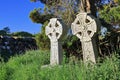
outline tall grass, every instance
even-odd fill
[[[76,61],[74,64],[72,61],[68,63],[52,67],[46,67],[42,68],[40,67],[46,64],[49,64],[49,51],[28,51],[26,54],[18,56],[12,58],[6,63],[0,63],[0,80],[120,80],[120,59],[119,61],[118,56],[112,56],[111,58],[107,58],[101,63],[99,62],[95,65],[85,66],[82,61]]]

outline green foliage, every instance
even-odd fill
[[[7,35],[6,31],[2,30],[0,30],[0,35],[4,36]]]
[[[64,39],[63,48],[65,52],[66,57],[70,58],[68,57],[73,56],[74,56],[79,59],[81,58],[81,51],[82,51],[81,47],[81,43],[79,39],[75,36],[72,36],[70,35],[68,36]]]
[[[12,36],[23,37],[33,37],[33,35],[32,34],[27,32],[22,31],[20,32],[16,32],[11,34]]]
[[[120,0],[114,0],[114,2],[120,4]]]
[[[60,2],[60,0],[49,0],[51,1],[45,0],[30,0],[31,2],[35,2],[39,1],[44,4],[51,5],[55,3],[56,3],[56,4]]]
[[[43,24],[45,21],[49,21],[47,20],[53,17],[55,17],[62,18],[69,26],[70,24],[73,20],[74,17],[75,19],[75,15],[77,12],[79,10],[74,7],[77,6],[77,0],[70,0],[72,1],[66,0],[49,0],[51,1],[47,0],[31,0],[34,2],[39,1],[43,3],[44,5],[45,3],[45,7],[43,12],[41,11],[40,13],[40,10],[35,9],[30,13],[30,17],[33,22],[39,23]],[[76,3],[76,5],[73,4]]]
[[[51,14],[43,14],[39,11],[42,9],[33,9],[35,10],[31,11],[29,16],[31,20],[35,23],[39,23],[44,24],[44,22],[48,21],[49,19],[53,17],[53,15]]]
[[[39,78],[39,76],[40,66],[45,64],[49,64],[49,55],[48,53],[50,52],[46,51],[42,52],[44,51],[27,51],[25,55],[17,56],[10,59],[9,62],[5,64],[6,63],[1,63],[0,66],[0,80],[39,80],[36,78]],[[37,75],[38,77],[36,77]]]
[[[110,5],[105,5],[103,10],[100,11],[100,17],[102,18],[107,22],[113,24],[120,24],[119,21],[120,23],[120,6],[114,7],[110,7]]]
[[[115,57],[110,58],[106,59],[103,63],[98,64],[94,66],[87,66],[87,67],[81,62],[76,63],[75,65],[71,64],[63,64],[65,65],[55,67],[51,69],[47,69],[42,71],[41,73],[46,74],[44,75],[43,76],[42,80],[49,80],[47,79],[54,80],[117,80],[115,79],[119,80],[120,79],[119,74],[120,76],[119,65],[120,67],[119,62],[119,60]]]
[[[64,62],[63,64],[59,66],[49,67],[40,67],[46,64],[49,64],[49,51],[28,51],[26,54],[18,56],[12,58],[6,63],[0,63],[0,80],[120,80],[120,60],[118,56],[106,57],[102,63],[98,61],[99,62],[95,65],[87,65],[89,66],[84,65],[82,61],[76,61],[75,63],[71,62],[66,64]]]
[[[9,35],[10,31],[9,27],[5,27],[1,30],[0,31],[0,36],[4,36]]]
[[[6,33],[10,33],[10,31],[9,27],[4,27],[3,29]]]
[[[43,26],[42,27],[41,33],[37,34],[35,37],[37,44],[40,49],[49,49],[50,42],[48,37],[46,36],[45,32],[45,28],[48,23],[49,22],[45,22]]]

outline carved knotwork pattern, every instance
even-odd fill
[[[46,34],[49,38],[49,39],[53,41],[57,41],[60,37],[62,34],[62,26],[59,21],[55,18],[51,18],[53,19],[50,19],[50,21],[46,27]]]
[[[80,38],[81,41],[90,41],[94,34],[97,30],[97,28],[95,20],[91,18],[91,17],[86,14],[88,13],[82,13],[78,14],[74,22],[73,22],[71,27],[72,29],[73,34],[77,36],[79,38]]]

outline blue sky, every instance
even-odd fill
[[[8,26],[10,28],[11,32],[26,31],[32,33],[32,34],[40,32],[41,25],[39,24],[34,23],[30,20],[29,15],[29,14],[33,9],[38,8],[42,8],[45,6],[39,2],[33,3],[34,2],[30,2],[30,0],[1,0],[0,3],[0,30],[3,29],[3,28]]]

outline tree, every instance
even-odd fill
[[[51,14],[43,14],[39,11],[41,11],[41,9],[33,9],[35,10],[31,11],[29,16],[31,20],[35,23],[39,23],[44,24],[44,22],[48,21],[49,19],[53,17],[53,15]]]
[[[120,13],[119,15],[120,11],[120,6],[118,5],[120,1],[116,2],[118,1],[115,0],[115,2],[111,2],[111,4],[104,5],[102,10],[100,10],[100,17],[104,19],[104,20],[112,25],[120,24],[119,21],[120,23]],[[107,11],[107,15],[106,13]]]
[[[32,37],[34,36],[30,33],[23,31],[19,32],[16,32],[12,33],[12,36],[23,37]]]
[[[0,31],[0,35],[3,36],[8,36],[10,32],[10,31],[9,27],[5,27],[1,30]]]
[[[45,34],[45,27],[48,23],[48,21],[46,21],[42,27],[42,29],[41,33],[38,33],[35,37],[37,44],[37,45],[39,48],[40,49],[45,49],[43,50],[49,49],[50,42],[49,39]]]
[[[8,27],[3,28],[3,29],[8,35],[10,32],[10,28]]]
[[[104,3],[105,2],[109,2],[113,0],[30,0],[34,2],[38,1],[44,4],[45,4],[44,11],[44,13],[42,13],[43,11],[40,12],[39,10],[35,11],[33,10],[31,13],[33,12],[35,14],[33,15],[30,14],[30,18],[34,21],[32,22],[41,23],[42,23],[46,20],[48,20],[52,17],[53,17],[62,18],[69,28],[71,24],[75,18],[77,13],[80,12],[86,12],[93,15],[93,16],[97,17],[96,13],[97,11],[97,7],[101,7]],[[105,25],[104,23],[103,25]],[[52,13],[52,16],[51,15]],[[36,19],[33,19],[34,18]]]
[[[100,21],[104,21],[102,23],[103,25],[106,20],[106,22],[104,26],[105,27],[106,27],[108,31],[107,32],[107,33],[103,39],[100,41],[104,41],[105,48],[106,47],[109,49],[105,49],[110,51],[112,50],[113,51],[118,51],[120,49],[119,45],[120,47],[120,38],[119,40],[120,36],[119,37],[120,33],[120,13],[119,15],[120,11],[120,7],[119,3],[120,5],[120,0],[110,0],[108,4],[104,4],[102,7],[102,8],[99,9],[99,16],[102,20]],[[108,43],[105,43],[106,42]]]
[[[41,13],[43,14],[47,16],[45,16],[44,17],[44,18],[48,16],[46,15],[48,14],[52,14],[53,15],[52,17],[62,18],[69,28],[71,25],[71,24],[75,18],[77,13],[82,12],[87,12],[89,14],[93,15],[95,17],[99,17],[99,19],[101,22],[102,26],[106,27],[109,32],[111,33],[109,37],[111,37],[110,40],[106,37],[108,36],[106,33],[105,38],[103,38],[102,40],[104,43],[104,39],[107,39],[106,41],[109,41],[106,43],[101,45],[104,45],[111,44],[111,40],[112,41],[117,38],[111,36],[116,35],[118,34],[112,34],[115,33],[116,29],[114,29],[113,24],[113,23],[115,24],[120,22],[119,19],[120,14],[119,16],[120,11],[119,8],[120,0],[30,0],[36,2],[36,1],[43,2],[41,3],[45,4],[44,13]],[[98,12],[100,16],[97,16],[97,14]],[[40,16],[42,16],[40,13],[39,17]],[[49,18],[46,19],[49,20],[50,16]],[[100,48],[104,48],[103,46]],[[106,50],[108,49],[103,49]],[[35,14],[34,16],[36,16]],[[69,39],[68,41],[70,41]],[[118,30],[117,31],[118,33]]]
[[[48,20],[52,17],[57,17],[61,18],[66,21],[66,22],[70,24],[71,19],[73,21],[70,16],[73,16],[73,12],[75,17],[75,13],[72,11],[76,8],[74,7],[73,7],[70,5],[75,3],[73,2],[77,0],[75,0],[71,1],[73,0],[70,1],[68,0],[64,1],[60,0],[49,0],[51,1],[43,0],[37,0],[35,1],[40,1],[45,4],[44,12],[45,13],[38,15],[42,17],[44,15],[42,14],[47,15],[42,18],[46,18]],[[47,16],[50,15],[52,14],[52,16],[50,17]],[[68,3],[68,1],[69,1],[69,3],[72,3],[70,4],[68,4]],[[37,22],[37,21],[38,20],[34,21]],[[63,15],[66,14],[68,15]],[[32,15],[35,16],[37,15]],[[37,11],[36,13],[38,13]]]
[[[7,35],[6,31],[2,30],[0,30],[0,36],[3,36]]]

